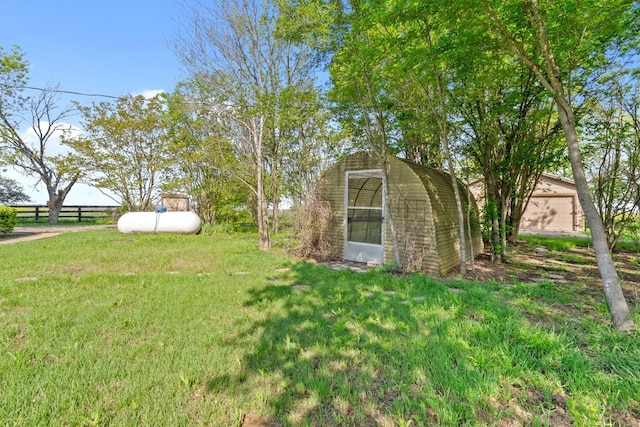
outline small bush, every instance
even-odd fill
[[[633,245],[632,248],[636,251],[640,251],[640,218],[634,221],[627,226],[625,234],[628,239],[630,239]]]
[[[4,206],[0,206],[0,232],[3,236],[13,231],[16,225],[17,221],[17,212],[15,208],[8,207]]]

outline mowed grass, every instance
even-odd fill
[[[260,252],[255,235],[123,235],[112,229],[67,233],[47,239],[0,246],[0,425],[220,425],[518,425],[624,425],[640,416],[640,336],[637,332],[617,333],[610,328],[605,307],[600,318],[585,317],[570,287],[557,286],[549,281],[532,284],[435,280],[418,275],[401,278],[374,269],[360,274],[295,260],[280,251]],[[576,308],[569,313],[557,310],[557,303]]]

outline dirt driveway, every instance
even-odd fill
[[[74,232],[98,229],[115,228],[115,225],[111,224],[107,225],[94,225],[62,226],[54,225],[27,227],[15,227],[13,231],[4,236],[0,235],[0,245],[4,244],[17,243],[24,241],[35,240],[55,236],[65,232]]]

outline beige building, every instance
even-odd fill
[[[529,202],[525,209],[520,224],[520,230],[535,231],[580,232],[585,230],[584,213],[578,199],[576,188],[574,181],[549,174],[543,174],[540,178]]]
[[[520,224],[520,231],[543,231],[572,233],[585,231],[585,223],[584,214],[579,201],[574,180],[563,178],[550,174],[542,174],[530,199],[525,208]],[[477,181],[471,184],[471,191],[475,196],[481,209],[484,205],[484,197],[482,185],[482,181]]]

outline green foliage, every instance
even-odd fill
[[[0,45],[0,108],[4,115],[0,129],[0,135],[3,142],[10,136],[17,127],[19,119],[19,114],[26,100],[22,93],[28,80],[29,63],[26,58],[24,52],[17,46],[13,46],[10,51],[7,51]]]
[[[84,133],[78,137],[67,136],[61,142],[74,149],[73,163],[76,167],[90,172],[84,179],[88,184],[111,191],[120,198],[125,209],[131,211],[144,211],[153,207],[153,200],[162,183],[164,175],[172,161],[168,147],[167,129],[163,120],[166,104],[160,96],[148,99],[141,95],[123,97],[111,102],[103,102],[89,106],[82,106],[76,104],[82,114]]]
[[[636,217],[634,221],[627,225],[626,230],[626,236],[633,244],[635,250],[640,252],[640,217]]]
[[[17,223],[17,209],[5,206],[0,206],[0,233],[4,235],[13,231]]]
[[[586,168],[591,177],[591,189],[594,200],[603,219],[603,223],[611,248],[616,248],[620,239],[625,235],[626,228],[633,225],[640,212],[640,156],[640,107],[640,82],[624,74],[613,73],[613,76],[606,77],[601,84],[601,95],[594,99],[593,107],[583,121],[582,130],[589,159]]]
[[[526,201],[542,171],[553,168],[564,156],[563,141],[559,138],[560,128],[551,100],[531,70],[511,57],[507,58],[495,49],[495,41],[476,28],[478,17],[473,17],[473,25],[462,24],[469,6],[456,3],[398,1],[390,5],[383,2],[351,3],[329,6],[322,1],[303,2],[290,1],[285,9],[287,14],[298,13],[298,20],[288,25],[294,27],[320,21],[317,28],[309,28],[304,36],[333,49],[329,69],[333,85],[329,93],[340,121],[355,148],[381,153],[400,153],[406,158],[432,167],[443,168],[447,150],[462,152],[472,159],[477,176],[481,174],[498,202],[498,221],[487,223],[488,229],[513,240]],[[325,44],[327,24],[332,18],[337,33],[333,44]],[[503,253],[505,249],[500,239],[487,240],[494,253]],[[308,16],[309,9],[325,11],[324,17]]]
[[[169,179],[162,186],[164,191],[187,193],[194,199],[196,211],[207,224],[222,223],[230,224],[243,221],[250,189],[234,176],[234,172],[243,166],[235,155],[233,145],[225,136],[225,128],[210,118],[211,112],[207,105],[187,102],[194,97],[205,98],[208,94],[208,90],[194,82],[180,84],[168,98],[169,109],[165,117],[171,142],[169,148],[174,160],[171,165]]]

